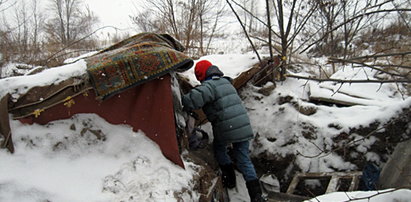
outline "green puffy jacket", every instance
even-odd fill
[[[224,77],[214,77],[214,78],[204,81],[201,85],[194,88],[187,94],[183,96],[182,101],[185,110],[189,111],[202,108],[208,119],[212,125],[214,137],[214,141],[225,144],[228,143],[239,142],[249,140],[253,137],[253,133],[247,112],[236,90],[228,79]]]

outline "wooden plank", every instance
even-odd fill
[[[254,77],[254,75],[260,71],[261,71],[261,69],[258,65],[256,66],[255,66],[245,72],[242,72],[239,76],[234,79],[232,83],[233,85],[237,90],[244,86],[248,81]]]
[[[325,193],[327,194],[328,193],[335,192],[339,181],[340,179],[340,177],[336,175],[335,175],[333,176],[332,176],[330,180]]]
[[[354,176],[352,180],[349,188],[348,191],[354,191],[358,188],[359,180],[360,179],[359,176]]]
[[[293,194],[299,182],[299,177],[300,177],[298,173],[297,175],[293,177],[293,179],[288,188],[286,193],[289,194]]]
[[[284,193],[278,192],[269,192],[267,196],[268,202],[299,202],[307,200],[311,199],[309,198],[311,197],[302,196],[291,194]]]
[[[350,172],[329,172],[307,173],[297,173],[293,178],[288,188],[286,193],[289,194],[293,194],[300,181],[306,179],[316,179],[331,178],[327,187],[326,192],[326,193],[335,192],[339,183],[340,179],[351,179],[351,183],[348,191],[353,191],[357,189],[358,187],[359,182],[359,178],[362,174],[362,172],[358,171],[354,171]]]
[[[316,178],[327,177],[338,176],[342,177],[351,176],[355,176],[362,175],[362,172],[360,171],[353,171],[351,172],[326,172],[308,173],[298,173],[297,175],[301,177],[308,178],[312,177]]]

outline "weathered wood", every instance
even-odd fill
[[[258,65],[256,66],[255,66],[245,72],[243,72],[237,77],[233,80],[233,85],[237,90],[241,88],[242,87],[260,71],[261,71],[261,69]]]
[[[334,192],[336,191],[337,185],[339,181],[340,177],[339,177],[335,175],[333,175],[330,180],[325,193],[329,193]]]
[[[353,177],[353,178],[352,180],[349,188],[348,191],[355,191],[356,188],[357,190],[359,183],[360,178],[358,175],[357,177]]]
[[[329,193],[337,191],[339,183],[341,179],[351,179],[351,181],[349,189],[344,191],[353,191],[357,189],[358,187],[358,182],[359,178],[362,174],[362,172],[358,171],[354,171],[352,172],[334,172],[326,173],[328,172],[310,173],[299,173],[295,175],[287,190],[286,194],[292,194],[294,193],[296,188],[301,180],[310,179],[319,179],[330,178],[327,188],[325,192],[325,193]]]
[[[290,194],[275,192],[269,192],[267,196],[268,202],[299,202],[304,201],[310,199],[309,197],[302,196]]]
[[[297,186],[300,180],[300,178],[298,177],[300,177],[298,173],[292,180],[286,192],[287,194],[291,194],[294,193],[295,189]]]
[[[360,103],[352,102],[341,100],[331,98],[321,97],[310,96],[309,99],[312,101],[324,102],[329,103],[341,105],[346,106],[363,105],[365,104]]]

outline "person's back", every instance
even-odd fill
[[[215,76],[205,81],[201,84],[210,90],[205,92],[210,94],[210,101],[203,106],[202,108],[208,119],[212,124],[214,137],[216,141],[224,143],[230,143],[250,140],[253,136],[253,134],[248,115],[236,90],[228,79],[230,78]]]
[[[233,155],[236,160],[236,166],[244,176],[250,197],[252,202],[263,201],[260,185],[253,165],[249,156],[249,140],[253,138],[253,133],[247,112],[236,90],[231,83],[230,78],[223,77],[223,73],[215,66],[208,61],[202,60],[197,63],[195,70],[196,77],[202,84],[194,88],[187,94],[183,96],[183,104],[184,110],[189,111],[202,108],[208,119],[212,125],[214,138],[213,145],[214,153],[217,161],[222,171],[222,177],[224,186],[228,188],[234,188],[236,185],[234,167],[233,163],[227,152],[227,145],[232,143],[233,149]]]

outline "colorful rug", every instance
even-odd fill
[[[172,71],[184,71],[192,67],[193,60],[181,52],[185,49],[180,43],[170,36],[165,34],[142,33],[120,42],[102,51],[96,55],[86,59],[87,63],[87,71],[93,86],[99,99],[106,99],[124,90],[162,76]]]

